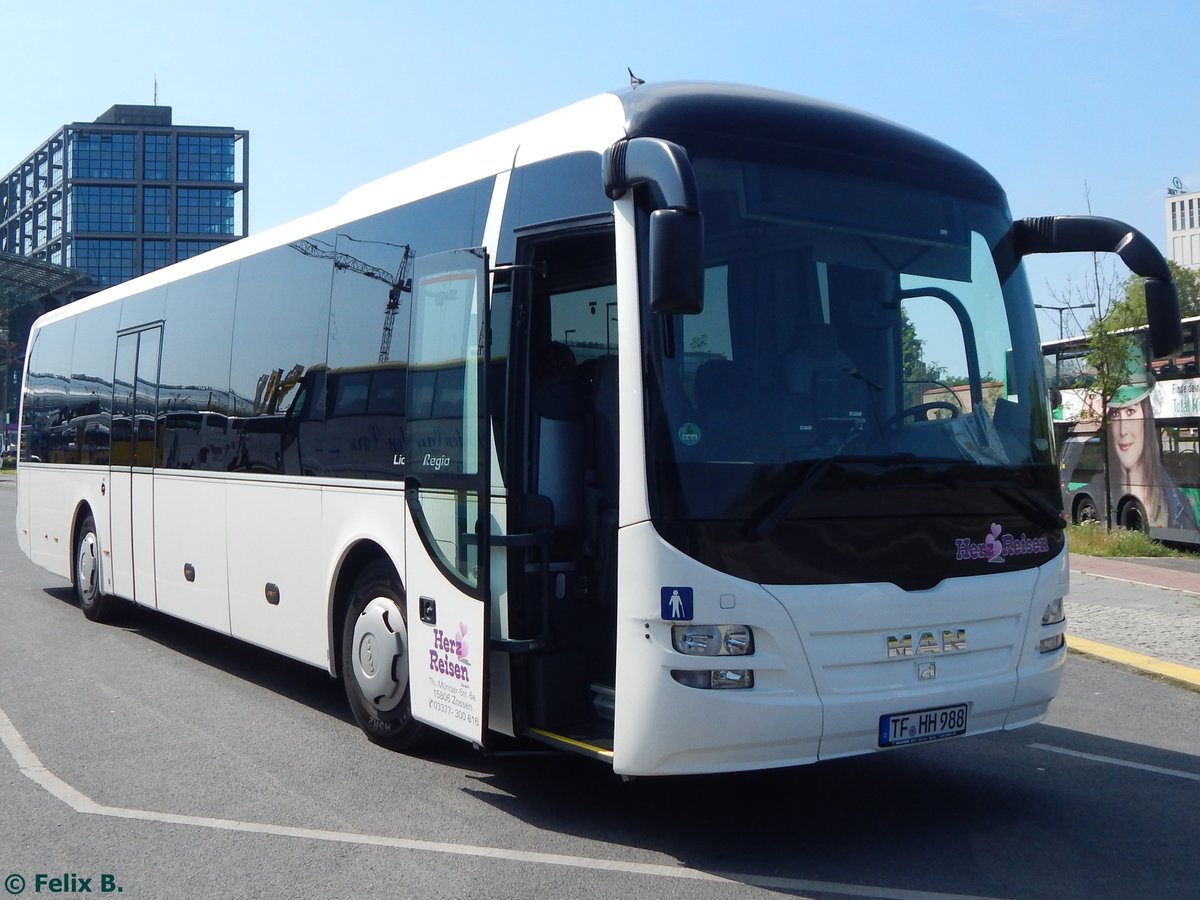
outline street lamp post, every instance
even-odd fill
[[[1034,308],[1057,312],[1059,317],[1060,340],[1064,338],[1064,314],[1066,310],[1096,308],[1096,303],[1090,303],[1075,305],[1067,304],[1060,306],[1046,305],[1034,303]],[[1055,353],[1055,388],[1061,388],[1061,351]]]
[[[1068,304],[1061,306],[1044,305],[1035,303],[1034,308],[1057,312],[1059,319],[1060,340],[1065,337],[1064,330],[1064,314],[1067,310],[1080,309],[1096,308],[1096,303],[1090,303],[1075,305]]]

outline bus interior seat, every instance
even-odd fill
[[[735,365],[730,359],[721,358],[704,361],[695,371],[694,393],[697,410],[708,418],[714,419],[734,413],[738,405],[738,386]]]
[[[798,339],[792,349],[786,353],[783,360],[784,382],[789,392],[798,395],[812,395],[815,389],[817,376],[845,375],[854,368],[853,361],[839,349],[833,326],[823,323],[809,325],[800,331]]]
[[[867,381],[853,376],[857,371],[853,360],[840,349],[834,328],[824,322],[810,324],[801,330],[793,347],[783,357],[782,364],[787,406],[796,411],[792,419],[810,440],[843,439],[845,423],[861,423],[869,420],[870,404]]]

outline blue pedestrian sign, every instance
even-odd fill
[[[689,621],[693,619],[694,613],[694,598],[693,587],[663,586],[660,593],[662,619],[670,621]]]

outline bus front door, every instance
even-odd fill
[[[405,590],[410,660],[410,696],[414,718],[483,746],[487,726],[487,669],[489,660],[490,466],[490,434],[487,425],[487,339],[489,328],[486,252],[472,249],[447,252],[417,259],[414,264],[405,434],[406,478]]]

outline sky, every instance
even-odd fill
[[[931,135],[976,159],[1006,187],[1013,216],[1093,213],[1123,219],[1164,248],[1163,199],[1176,176],[1190,190],[1200,189],[1200,54],[1195,47],[1200,8],[1191,0],[835,0],[736,0],[650,0],[627,2],[397,0],[144,2],[140,0],[61,0],[53,4],[0,0],[0,50],[9,83],[0,107],[0,170],[9,171],[63,123],[91,120],[120,102],[172,106],[175,124],[231,126],[249,131],[249,221],[253,233],[331,204],[353,187],[501,129],[628,83],[627,66],[646,81],[701,80],[735,82],[784,90],[856,107]],[[1090,258],[1037,257],[1027,266],[1036,303],[1070,302],[1090,271]],[[1042,312],[1043,338],[1057,337],[1059,315]]]

